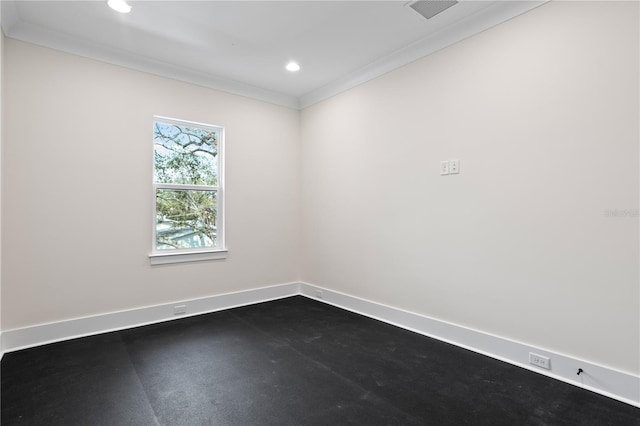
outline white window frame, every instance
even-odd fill
[[[156,183],[154,177],[155,163],[152,167],[152,199],[151,244],[152,250],[149,256],[151,265],[221,259],[226,258],[228,253],[225,242],[224,185],[224,127],[160,116],[153,116],[153,126],[157,122],[179,126],[199,128],[210,131],[216,131],[218,135],[218,140],[216,160],[218,168],[217,186],[205,185],[189,185]],[[159,250],[156,249],[156,195],[158,189],[194,190],[216,192],[217,213],[216,224],[216,247],[196,248]],[[152,137],[152,156],[155,149]]]

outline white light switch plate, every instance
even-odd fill
[[[460,160],[456,160],[458,159],[454,160],[450,160],[449,163],[449,170],[450,174],[459,174],[460,172]]]
[[[440,164],[440,175],[447,175],[450,173],[449,170],[449,161],[441,161]]]

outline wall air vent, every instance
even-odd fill
[[[420,0],[409,3],[408,6],[427,19],[429,19],[441,13],[447,9],[455,5],[459,1],[451,0]]]

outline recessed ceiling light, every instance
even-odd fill
[[[121,13],[128,13],[131,11],[132,7],[123,0],[108,0],[108,6],[112,8],[114,10]]]
[[[286,69],[291,72],[296,72],[300,70],[300,66],[298,63],[291,61],[293,62],[290,62],[286,65]]]

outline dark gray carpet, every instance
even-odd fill
[[[493,359],[299,296],[266,303],[4,354],[2,362],[1,425],[318,425],[640,425],[640,409]]]

